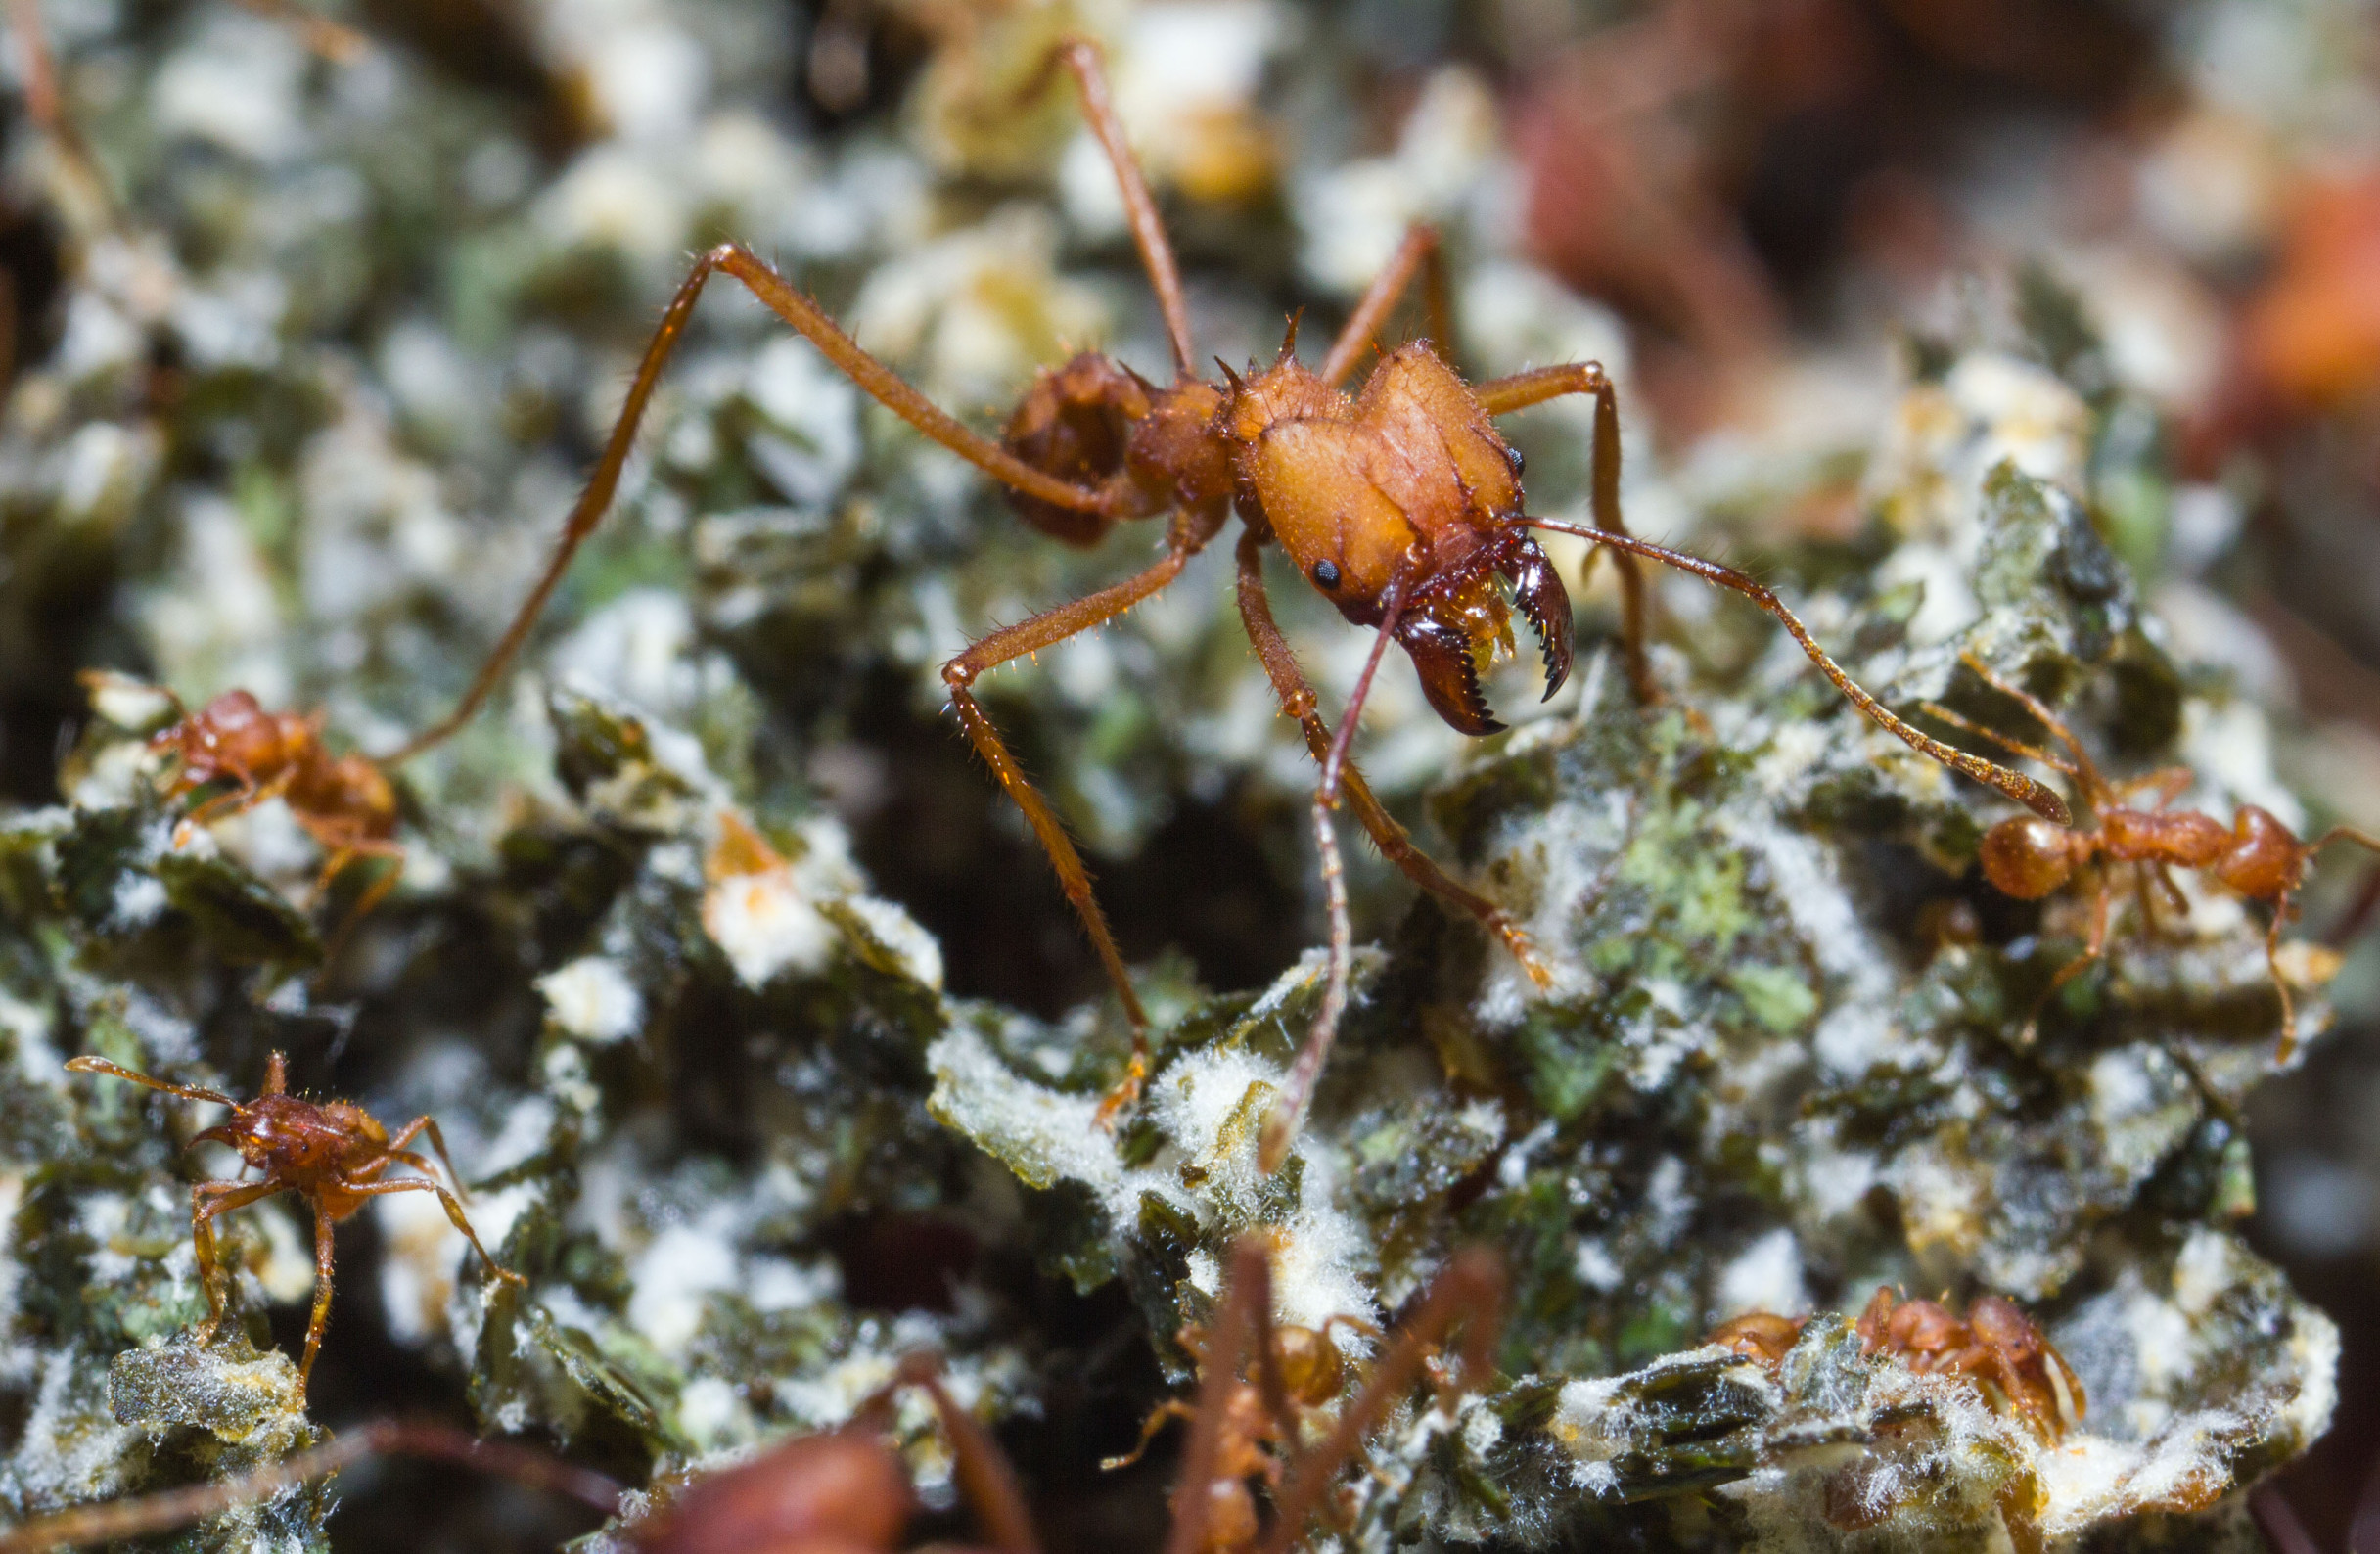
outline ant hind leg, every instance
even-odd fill
[[[1433,227],[1416,222],[1352,310],[1333,343],[1317,376],[1333,388],[1350,375],[1419,272],[1422,279],[1432,343],[1441,358],[1452,363],[1456,350],[1441,239]]]
[[[1076,78],[1085,118],[1112,164],[1127,215],[1127,221],[1161,309],[1177,374],[1184,379],[1195,376],[1195,351],[1178,265],[1142,170],[1128,144],[1121,119],[1114,109],[1098,47],[1085,39],[1074,38],[1060,43],[1051,55],[1052,64],[1063,64]],[[1040,87],[1037,80],[1027,95],[1036,95]]]

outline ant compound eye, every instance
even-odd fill
[[[1323,560],[1314,565],[1311,574],[1313,582],[1319,587],[1326,590],[1335,589],[1341,581],[1341,572],[1339,568],[1333,561]]]

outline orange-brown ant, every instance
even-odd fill
[[[172,756],[175,766],[164,793],[175,800],[223,782],[233,786],[199,802],[186,813],[176,833],[247,811],[278,797],[327,855],[314,888],[319,896],[354,862],[379,857],[391,865],[367,887],[333,937],[333,945],[394,888],[402,872],[405,853],[393,838],[399,816],[396,793],[381,766],[357,752],[333,756],[323,745],[321,716],[268,711],[245,689],[217,695],[194,713],[167,693],[176,720],[152,737],[150,747]],[[81,679],[96,695],[121,681],[104,671],[85,671]]]
[[[2211,814],[2168,808],[2196,778],[2188,767],[2166,768],[2118,784],[2107,781],[2071,729],[2047,705],[1968,653],[1961,660],[1984,683],[2018,703],[2071,754],[2071,759],[1996,732],[1935,704],[1924,704],[1929,714],[2069,776],[2091,814],[2089,825],[2070,828],[2028,815],[2001,820],[1987,830],[1978,848],[1985,879],[2003,893],[2024,900],[2043,899],[2086,868],[2097,868],[2096,891],[2086,947],[2055,975],[2024,1029],[2029,1040],[2041,1003],[2105,953],[2114,889],[2110,864],[2135,864],[2143,927],[2154,927],[2151,883],[2182,916],[2189,907],[2169,870],[2175,866],[2202,871],[2243,897],[2267,903],[2273,909],[2266,937],[2266,962],[2283,1010],[2278,1061],[2287,1062],[2296,1049],[2296,1010],[2278,956],[2281,933],[2293,914],[2293,897],[2312,857],[2334,843],[2349,842],[2380,853],[2380,839],[2351,826],[2338,826],[2308,844],[2270,812],[2254,804],[2240,804],[2228,829]],[[2143,792],[2155,795],[2153,807],[2139,809],[2127,800]]]
[[[1890,1353],[1920,1373],[1956,1375],[1975,1383],[1995,1407],[2014,1412],[2044,1440],[2055,1441],[2083,1417],[2087,1402],[2084,1387],[2055,1348],[2012,1302],[1993,1294],[1977,1297],[1963,1321],[1934,1300],[1897,1301],[1890,1288],[1880,1286],[1854,1325],[1863,1354]],[[1738,1315],[1714,1330],[1704,1342],[1728,1348],[1774,1371],[1793,1348],[1808,1319],[1757,1311]]]
[[[943,1387],[938,1358],[913,1353],[843,1430],[790,1438],[741,1465],[699,1477],[624,1531],[624,1542],[644,1554],[895,1554],[915,1504],[906,1474],[883,1431],[893,1394],[910,1386],[925,1392],[950,1449],[957,1485],[995,1554],[1039,1554],[1023,1491],[997,1443]],[[1457,1391],[1476,1389],[1490,1376],[1504,1284],[1494,1255],[1474,1248],[1451,1258],[1320,1441],[1297,1453],[1277,1475],[1271,1522],[1260,1526],[1247,1488],[1230,1467],[1230,1416],[1252,1363],[1264,1395],[1283,1396],[1279,1343],[1270,1323],[1269,1252],[1253,1236],[1236,1245],[1172,1505],[1166,1554],[1227,1550],[1286,1554],[1299,1543],[1337,1476],[1411,1389],[1449,1333],[1464,1329]],[[0,1532],[0,1554],[24,1554],[166,1531],[276,1493],[372,1455],[409,1455],[458,1461],[579,1498],[609,1515],[619,1509],[619,1485],[525,1447],[475,1440],[440,1427],[382,1421],[359,1427],[325,1445],[235,1480],[69,1510]]]
[[[1310,1034],[1261,1134],[1260,1164],[1274,1169],[1295,1134],[1346,1006],[1352,939],[1333,818],[1343,792],[1376,844],[1414,883],[1477,917],[1542,985],[1550,982],[1517,924],[1426,857],[1373,797],[1347,754],[1370,685],[1391,639],[1406,649],[1433,708],[1454,729],[1477,736],[1500,729],[1480,689],[1480,665],[1509,644],[1513,604],[1540,636],[1548,698],[1563,684],[1573,662],[1570,599],[1532,528],[1568,532],[1620,553],[1626,666],[1640,698],[1656,695],[1643,645],[1644,592],[1638,558],[1660,561],[1745,595],[1781,621],[1830,680],[1865,713],[1915,749],[2060,821],[2064,804],[2045,785],[1923,735],[1851,681],[1773,594],[1743,572],[1628,536],[1621,521],[1617,393],[1599,364],[1549,367],[1468,386],[1426,340],[1384,356],[1354,398],[1340,389],[1417,276],[1431,298],[1444,294],[1437,236],[1417,226],[1354,308],[1316,371],[1295,359],[1292,336],[1271,367],[1201,379],[1178,268],[1149,190],[1113,110],[1096,46],[1075,39],[1050,56],[1074,75],[1089,125],[1107,153],[1171,344],[1174,382],[1161,388],[1104,354],[1086,352],[1039,376],[995,441],[964,427],[861,347],[811,301],[742,245],[724,244],[698,257],[650,342],[591,480],[570,516],[549,565],[452,712],[387,759],[402,760],[453,735],[486,700],[614,494],[660,375],[712,274],[735,278],[847,376],[928,437],[1003,482],[1025,521],[1065,543],[1090,546],[1123,521],[1167,516],[1165,555],[1134,577],[988,635],[943,665],[948,698],[966,733],[1035,833],[1095,947],[1133,1034],[1130,1066],[1102,1108],[1103,1120],[1136,1096],[1148,1067],[1147,1019],[1071,838],[1016,761],[973,693],[981,675],[1111,620],[1167,586],[1239,511],[1238,600],[1245,626],[1282,704],[1323,767],[1311,810],[1330,922],[1329,978]],[[1574,393],[1596,399],[1591,527],[1526,515],[1519,457],[1495,431],[1493,418]],[[1263,588],[1260,551],[1273,540],[1349,621],[1379,633],[1334,732],[1274,620]],[[1440,341],[1447,335],[1442,305],[1431,307]]]
[[[225,1278],[211,1221],[222,1214],[291,1190],[308,1199],[314,1215],[316,1289],[299,1373],[301,1390],[314,1362],[327,1323],[333,1288],[333,1227],[371,1198],[405,1191],[431,1191],[495,1276],[525,1287],[524,1278],[499,1264],[481,1243],[457,1197],[436,1180],[428,1160],[405,1146],[425,1133],[459,1190],[462,1185],[435,1120],[420,1116],[392,1135],[360,1107],[345,1101],[313,1102],[287,1093],[285,1056],[275,1051],[269,1058],[263,1093],[244,1103],[210,1089],[170,1083],[93,1056],[76,1056],[65,1065],[71,1072],[107,1074],[172,1095],[230,1107],[231,1118],[193,1136],[192,1142],[212,1141],[232,1147],[263,1179],[204,1181],[192,1186],[192,1239],[209,1313],[197,1334],[202,1346],[210,1342],[226,1314]],[[416,1168],[423,1176],[387,1179],[383,1173],[399,1163]]]

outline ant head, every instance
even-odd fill
[[[1526,532],[1515,527],[1472,555],[1462,568],[1429,581],[1396,622],[1396,635],[1414,662],[1426,696],[1443,720],[1463,734],[1484,735],[1503,728],[1487,705],[1479,679],[1480,668],[1512,646],[1508,609],[1494,578],[1510,583],[1514,603],[1538,635],[1545,677],[1544,699],[1550,699],[1565,681],[1573,663],[1573,623],[1569,597],[1550,560]]]
[[[2289,828],[2269,812],[2256,805],[2243,805],[2236,811],[2231,843],[2212,865],[2212,871],[2224,886],[2251,899],[2275,901],[2298,887],[2309,851]]]
[[[2002,893],[2023,900],[2040,899],[2063,886],[2082,863],[2089,843],[2081,834],[2032,815],[1998,821],[1986,831],[1979,847],[1979,862],[1988,881]]]

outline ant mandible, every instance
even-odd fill
[[[2061,821],[2067,811],[2047,786],[1921,734],[1854,683],[1773,593],[1743,572],[1629,536],[1621,521],[1617,393],[1597,363],[1543,368],[1468,386],[1427,342],[1414,342],[1381,359],[1354,399],[1339,389],[1410,285],[1422,275],[1441,340],[1446,335],[1437,236],[1416,226],[1355,307],[1316,372],[1294,359],[1295,326],[1272,367],[1199,378],[1179,271],[1147,185],[1125,142],[1094,45],[1075,39],[1051,55],[1073,74],[1090,126],[1109,158],[1167,329],[1176,378],[1161,388],[1101,353],[1084,353],[1037,378],[996,442],[965,428],[867,352],[748,248],[722,244],[698,257],[650,342],[598,465],[542,575],[452,712],[384,761],[402,761],[454,734],[482,705],[611,500],[659,376],[713,273],[736,279],[856,384],[930,438],[1003,482],[1025,521],[1066,543],[1088,547],[1123,521],[1167,515],[1164,556],[1134,577],[984,637],[942,668],[951,706],[972,743],[1030,823],[1093,943],[1133,1033],[1128,1070],[1101,1106],[1103,1122],[1136,1096],[1148,1069],[1147,1019],[1073,843],[972,694],[980,675],[1111,620],[1168,585],[1238,509],[1246,525],[1237,548],[1239,612],[1268,677],[1322,767],[1311,813],[1330,921],[1329,979],[1309,1035],[1263,1129],[1259,1159],[1276,1168],[1297,1130],[1346,1007],[1352,939],[1333,818],[1343,793],[1377,846],[1414,883],[1470,913],[1496,935],[1541,986],[1551,983],[1520,929],[1493,903],[1453,881],[1389,817],[1348,757],[1357,719],[1389,641],[1406,649],[1435,711],[1465,735],[1500,729],[1480,689],[1479,663],[1509,640],[1509,611],[1498,578],[1540,637],[1548,698],[1563,684],[1573,661],[1570,599],[1531,529],[1571,533],[1619,553],[1627,670],[1640,699],[1656,696],[1643,646],[1644,591],[1638,558],[1662,562],[1742,594],[1778,618],[1827,677],[1868,716],[1920,752]],[[1350,622],[1379,631],[1335,731],[1272,618],[1261,574],[1261,547],[1274,540]],[[1498,436],[1492,419],[1571,393],[1596,399],[1591,527],[1526,515],[1519,455]]]
[[[298,1377],[302,1392],[326,1330],[333,1286],[333,1226],[361,1208],[368,1198],[405,1191],[435,1192],[449,1217],[496,1276],[526,1288],[522,1276],[500,1265],[480,1242],[456,1196],[436,1180],[427,1159],[405,1147],[425,1133],[459,1189],[462,1185],[434,1119],[419,1116],[392,1136],[360,1107],[345,1101],[313,1102],[287,1093],[285,1056],[275,1051],[269,1058],[263,1093],[242,1103],[213,1090],[171,1083],[93,1056],[76,1056],[65,1065],[71,1072],[107,1074],[179,1097],[229,1106],[233,1116],[191,1139],[224,1143],[264,1175],[259,1181],[208,1180],[192,1186],[192,1240],[209,1312],[197,1337],[201,1345],[210,1343],[225,1315],[225,1277],[211,1221],[221,1214],[291,1190],[306,1198],[313,1209],[317,1285]],[[384,1179],[383,1173],[397,1163],[412,1166],[422,1177]]]
[[[313,890],[318,897],[351,865],[366,858],[385,858],[391,865],[367,887],[333,937],[332,946],[395,887],[402,872],[405,854],[394,839],[399,810],[394,789],[378,763],[355,752],[333,757],[323,744],[321,715],[266,711],[250,692],[235,689],[213,698],[194,714],[166,691],[176,720],[151,738],[150,747],[175,757],[175,770],[164,791],[170,800],[226,780],[234,786],[198,803],[183,816],[175,834],[244,812],[278,797],[327,855]],[[102,671],[85,671],[81,679],[95,695],[120,680]]]
[[[843,1430],[791,1438],[749,1461],[697,1479],[660,1511],[624,1530],[626,1545],[646,1554],[893,1554],[915,1505],[908,1479],[883,1429],[894,1394],[911,1386],[925,1392],[950,1450],[956,1480],[993,1554],[1039,1554],[1025,1496],[998,1444],[943,1387],[937,1357],[912,1353]],[[1343,1409],[1327,1436],[1288,1463],[1269,1527],[1259,1526],[1247,1490],[1227,1462],[1233,1403],[1252,1358],[1265,1396],[1285,1398],[1270,1312],[1269,1254],[1259,1238],[1238,1243],[1175,1493],[1166,1554],[1286,1554],[1297,1545],[1334,1480],[1422,1374],[1428,1358],[1458,1325],[1465,1331],[1455,1391],[1475,1390],[1490,1376],[1504,1284],[1497,1258],[1481,1248],[1456,1254],[1390,1343],[1365,1386]],[[444,1427],[385,1420],[365,1424],[331,1442],[238,1479],[66,1511],[0,1532],[0,1554],[26,1554],[162,1531],[274,1494],[372,1455],[405,1455],[462,1462],[577,1498],[609,1516],[620,1509],[620,1485],[521,1445],[480,1441]]]
[[[2238,806],[2231,828],[2207,813],[2167,808],[2196,778],[2188,767],[2166,768],[2117,785],[2106,780],[2069,726],[2044,703],[1967,653],[1961,661],[1986,684],[2019,704],[2071,754],[2072,759],[2000,734],[1931,702],[1923,705],[1929,715],[2063,773],[2074,782],[2090,812],[2091,824],[2075,829],[2029,816],[2005,818],[1987,829],[1978,849],[1985,879],[2003,893],[2025,901],[2044,898],[2088,866],[2098,865],[2092,919],[2084,950],[2057,973],[2035,1006],[2020,1039],[2031,1040],[2041,1008],[2065,983],[2104,955],[2115,885],[2106,864],[2134,863],[2144,928],[2155,928],[2151,883],[2182,916],[2189,907],[2169,870],[2174,866],[2203,871],[2244,898],[2269,903],[2272,911],[2266,937],[2266,963],[2282,1007],[2282,1027],[2276,1061],[2287,1063],[2296,1049],[2296,1009],[2278,959],[2280,935],[2293,914],[2293,899],[2311,858],[2334,843],[2349,842],[2380,854],[2380,838],[2344,824],[2306,844],[2271,812],[2251,803]],[[2151,808],[2133,807],[2128,800],[2143,792],[2155,795]]]

